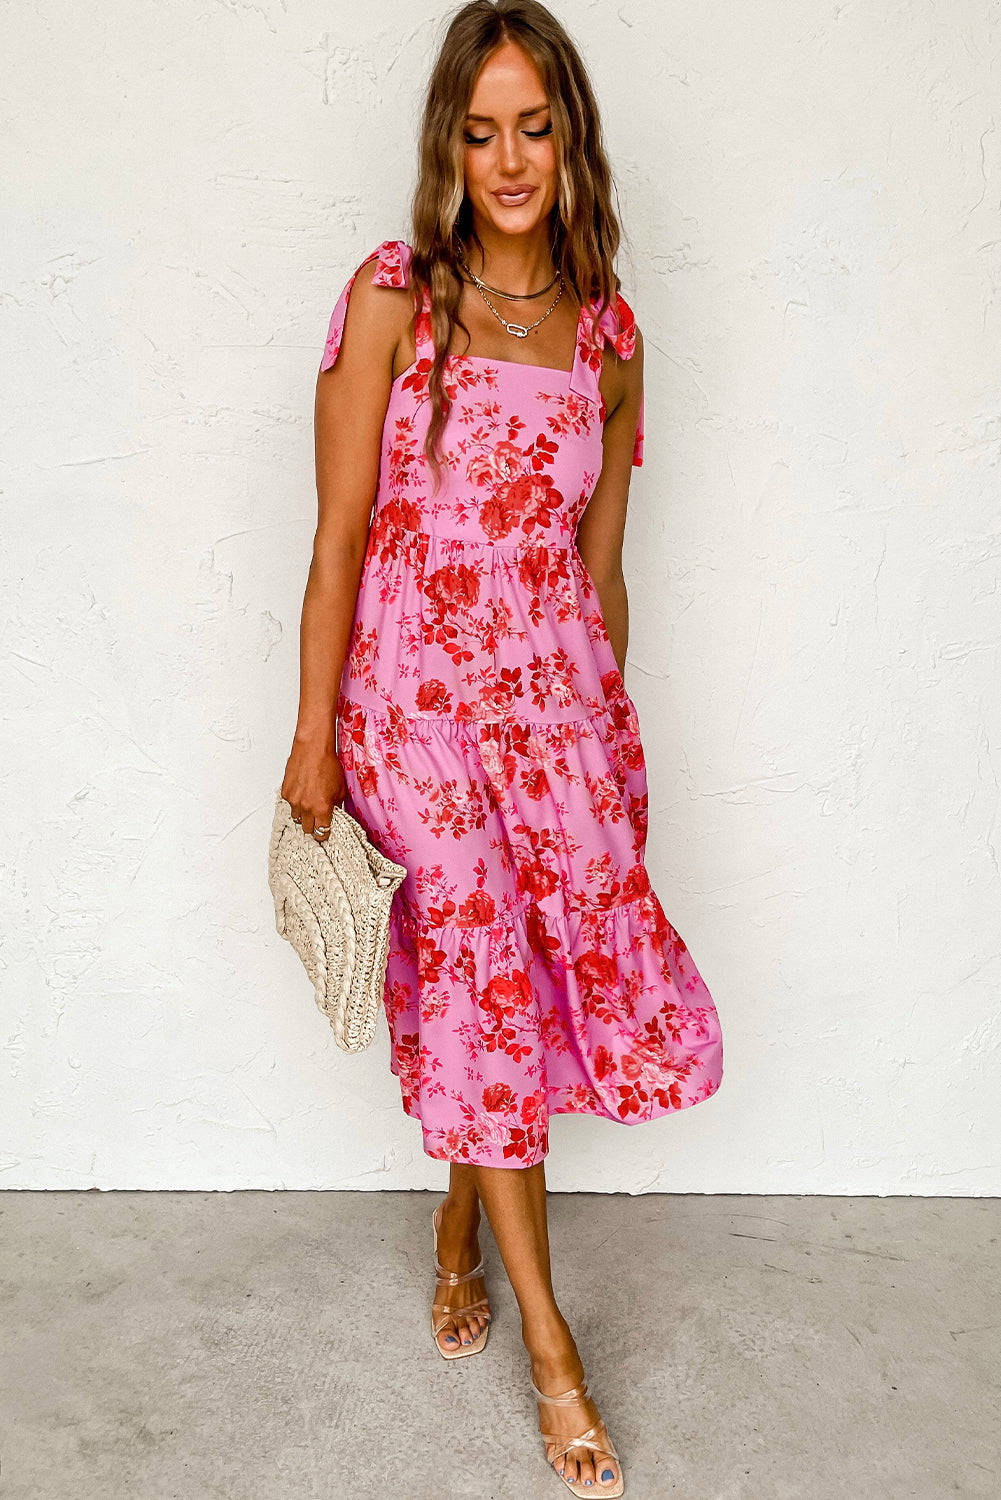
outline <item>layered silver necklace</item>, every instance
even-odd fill
[[[476,287],[488,307],[512,336],[523,338],[549,316],[557,304],[564,290],[564,282],[559,269],[548,285],[539,291],[529,294],[510,294],[491,287],[474,274],[464,261],[460,260],[459,264]],[[530,326],[506,320],[486,295],[488,291],[507,300],[531,300],[546,293],[558,279],[560,283],[559,290],[547,311]]]

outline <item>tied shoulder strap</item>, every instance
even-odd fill
[[[576,353],[569,386],[575,393],[601,405],[599,382],[602,368],[602,355],[605,344],[609,342],[621,359],[630,359],[635,351],[636,327],[634,315],[624,296],[618,291],[599,319],[596,335],[591,333],[591,316],[597,304],[583,311],[579,322]],[[641,397],[640,411],[632,459],[633,466],[641,466],[643,461],[644,414],[645,398]]]
[[[384,241],[358,265],[341,291],[331,315],[320,365],[320,372],[329,369],[335,362],[340,349],[350,293],[355,280],[361,270],[375,258],[371,280],[373,285],[395,288],[405,288],[409,283],[411,248],[403,239],[390,239]],[[427,295],[425,291],[424,305],[417,321],[416,331],[418,360],[426,355],[430,338],[430,320]],[[433,345],[430,352],[433,358]]]

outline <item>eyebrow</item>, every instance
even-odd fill
[[[517,116],[518,119],[529,117],[541,112],[549,108],[548,102],[523,110]],[[493,117],[477,114],[468,113],[465,118],[473,121],[491,123],[496,123]]]

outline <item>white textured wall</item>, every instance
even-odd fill
[[[648,344],[646,466],[634,474],[626,558],[632,610],[628,681],[641,715],[651,788],[650,871],[716,997],[725,1031],[725,1083],[714,1101],[643,1127],[557,1118],[548,1175],[554,1188],[825,1193],[1000,1193],[999,911],[999,248],[998,7],[989,0],[725,3],[583,5],[561,11],[587,52],[603,108],[629,242],[620,267]],[[2,664],[3,1016],[7,1060],[0,1181],[13,1188],[407,1187],[441,1184],[388,1071],[386,1025],[364,1057],[339,1054],[291,950],[276,937],[264,867],[272,799],[295,724],[298,615],[315,517],[311,425],[314,382],[330,309],[350,269],[384,237],[406,233],[416,107],[442,9],[389,0],[377,7],[281,0],[90,6],[38,0],[8,12],[2,243],[4,592]]]

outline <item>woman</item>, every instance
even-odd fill
[[[282,789],[304,830],[325,839],[334,803],[344,803],[380,849],[409,870],[394,903],[385,999],[393,1062],[406,1112],[420,1121],[425,1153],[450,1163],[449,1191],[433,1217],[437,1291],[432,1307],[432,1336],[445,1358],[464,1357],[485,1347],[490,1318],[477,1235],[482,1204],[517,1296],[547,1456],[573,1493],[623,1494],[622,1474],[551,1282],[544,1169],[550,1113],[581,1112],[637,1123],[710,1097],[722,1078],[721,1038],[714,1003],[646,878],[646,776],[635,708],[623,685],[628,620],[621,551],[631,467],[643,460],[642,340],[612,267],[620,239],[596,106],[581,59],[560,23],[536,0],[473,0],[454,15],[431,77],[423,120],[411,242],[387,240],[351,276],[334,309],[317,384],[315,419],[319,519],[302,613],[300,714]]]

